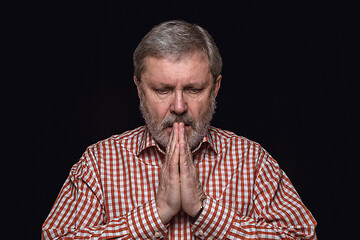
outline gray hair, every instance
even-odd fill
[[[147,56],[157,57],[158,58],[169,57],[177,61],[181,60],[182,57],[197,52],[201,53],[208,58],[209,68],[215,81],[217,77],[221,74],[222,66],[222,59],[218,49],[212,37],[206,30],[195,24],[191,24],[184,21],[175,20],[164,22],[152,28],[143,38],[135,50],[133,55],[134,69],[134,74],[139,84],[141,80],[141,75],[145,70],[145,66],[144,61]]]

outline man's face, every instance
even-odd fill
[[[170,58],[165,58],[145,57],[145,70],[141,76],[140,87],[134,77],[140,99],[140,109],[152,135],[159,145],[165,148],[168,143],[174,122],[184,122],[186,133],[189,145],[191,149],[195,148],[200,142],[207,132],[210,122],[215,110],[215,98],[220,87],[221,77],[220,75],[214,84],[213,78],[208,66],[208,60],[197,53],[186,56],[179,61],[175,61]]]

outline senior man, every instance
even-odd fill
[[[279,167],[276,161],[258,144],[234,133],[209,126],[216,107],[215,99],[220,88],[221,80],[222,59],[212,38],[207,31],[199,26],[182,21],[168,21],[154,27],[141,41],[134,53],[134,80],[140,100],[140,109],[146,125],[109,138],[90,146],[85,152],[78,163],[74,165],[43,227],[42,235],[43,239],[197,239],[316,239],[315,228],[316,222],[309,211],[303,204],[287,176]]]

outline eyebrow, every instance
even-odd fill
[[[183,86],[183,88],[193,88],[191,87],[200,88],[204,88],[210,84],[206,81],[202,81],[204,82],[190,82]],[[167,82],[160,82],[156,83],[150,83],[149,85],[154,88],[175,88],[175,85],[171,84]]]

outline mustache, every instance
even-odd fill
[[[172,127],[175,122],[182,122],[186,125],[190,125],[194,130],[196,126],[196,122],[195,119],[188,115],[184,114],[185,115],[171,115],[163,120],[161,123],[161,126],[163,130],[169,127]]]

